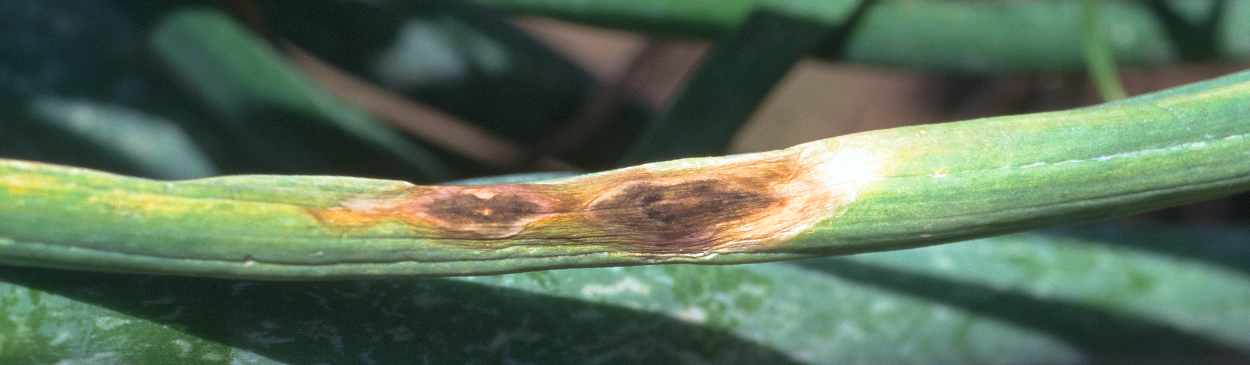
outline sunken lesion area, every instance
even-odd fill
[[[341,211],[353,214],[351,220],[401,220],[433,236],[413,238],[445,239],[486,248],[511,246],[522,243],[548,245],[598,245],[610,251],[650,255],[679,255],[702,254],[742,248],[744,244],[754,245],[786,235],[798,220],[808,219],[812,195],[795,166],[784,159],[773,161],[749,161],[733,164],[654,170],[644,166],[546,183],[469,186],[415,186],[400,194],[384,198],[343,201]]]
[[[769,209],[784,203],[784,198],[748,186],[712,179],[703,179],[667,184],[660,182],[641,182],[628,185],[589,206],[588,213],[591,219],[609,232],[619,236],[631,238],[651,251],[700,251],[709,249],[725,238],[725,226],[742,224],[741,220],[765,213]]]
[[[485,197],[480,193],[465,193],[452,195],[446,198],[434,201],[424,206],[429,215],[440,218],[454,226],[491,225],[510,225],[522,219],[539,214],[547,213],[537,204],[514,194],[491,194]]]

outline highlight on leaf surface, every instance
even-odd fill
[[[1250,83],[1250,73],[1243,73],[1092,108],[858,133],[764,153],[668,161],[549,181],[471,186],[418,186],[396,181],[314,176],[238,176],[170,182],[125,177],[88,170],[9,160],[0,163],[0,263],[131,272],[265,279],[305,279],[398,276],[480,275],[547,269],[674,263],[733,264],[901,249],[1094,220],[1233,193],[1250,188]]]

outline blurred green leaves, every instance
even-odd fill
[[[566,270],[472,278],[319,282],[264,282],[124,275],[7,267],[2,270],[0,333],[4,333],[3,359],[37,364],[65,360],[122,362],[348,364],[431,362],[633,363],[656,362],[742,364],[765,363],[1005,363],[1027,358],[1039,363],[1166,362],[1245,362],[1249,353],[1250,279],[1243,264],[1249,261],[1245,230],[1190,230],[1096,227],[1009,236],[913,250],[787,263],[729,266],[667,266]],[[1182,258],[1149,247],[1182,247],[1193,254]]]
[[[198,177],[205,173],[284,173],[354,175],[434,182],[460,177],[503,172],[462,153],[432,145],[387,126],[370,111],[345,102],[299,68],[271,40],[283,36],[342,68],[398,93],[436,106],[475,127],[532,147],[563,125],[596,82],[590,76],[493,15],[453,2],[374,4],[341,1],[279,2],[260,3],[274,34],[255,31],[219,3],[180,2],[156,4],[127,1],[9,2],[9,26],[4,58],[9,77],[0,87],[13,120],[5,125],[13,142],[0,146],[0,155],[86,166],[148,177]],[[175,173],[152,171],[148,164],[165,156],[135,156],[133,151],[114,151],[115,146],[96,143],[112,137],[88,136],[92,143],[73,142],[74,146],[49,150],[50,143],[27,143],[40,136],[56,134],[67,125],[31,114],[29,103],[36,98],[69,99],[170,121],[196,145],[214,169]],[[635,121],[648,114],[634,103],[610,116],[608,138],[624,146],[641,125]],[[602,161],[616,160],[620,152],[598,158]],[[578,163],[604,165],[592,159]]]
[[[690,0],[686,1],[652,0],[621,1],[607,0],[550,0],[534,1],[512,0],[471,0],[475,3],[511,12],[541,14],[592,24],[630,29],[659,34],[686,36],[715,37],[729,32],[737,28],[757,11],[800,15],[833,27],[848,20],[863,0],[801,0],[797,1],[777,0]]]
[[[1077,70],[1082,66],[1080,1],[1043,1],[1005,2],[884,0],[878,1],[835,1],[813,0],[789,1],[759,0],[723,1],[706,0],[677,2],[662,0],[621,2],[614,0],[473,0],[483,5],[514,12],[548,15],[576,21],[659,34],[711,38],[734,31],[755,10],[774,10],[805,14],[834,28],[844,26],[861,2],[868,10],[855,27],[843,53],[830,55],[846,61],[979,74],[1047,70]],[[1244,61],[1250,36],[1250,25],[1245,14],[1250,11],[1250,2],[1237,0],[1137,2],[1099,1],[1099,12],[1105,20],[1100,30],[1109,41],[1113,57],[1125,64],[1170,64],[1180,59],[1191,60],[1227,59]],[[1168,32],[1177,22],[1168,19],[1179,19],[1190,22],[1180,29],[1204,29],[1208,32]],[[1204,51],[1195,44],[1210,44],[1215,51]],[[1202,13],[1204,9],[1222,8],[1219,12]]]
[[[260,3],[274,33],[291,41],[330,63],[394,92],[446,112],[476,127],[535,151],[544,149],[549,138],[567,125],[598,84],[589,74],[525,34],[496,14],[458,1],[381,1],[368,3],[337,0],[319,0],[306,2],[266,1]],[[556,156],[577,166],[599,169],[615,166],[623,148],[630,143],[650,114],[640,103],[627,100],[609,114],[598,129],[568,153]],[[498,170],[474,169],[475,174],[497,174]],[[472,161],[454,159],[456,165],[475,165]]]
[[[863,62],[977,72],[1066,69],[1082,65],[1080,28],[1077,2],[1038,2],[1003,4],[889,1],[867,2],[671,2],[651,0],[617,8],[614,1],[479,2],[502,10],[556,14],[581,21],[614,20],[616,25],[666,34],[695,34],[722,38],[673,106],[654,113],[626,97],[586,136],[555,156],[541,156],[599,85],[590,75],[517,30],[499,15],[459,1],[260,1],[252,8],[205,2],[90,1],[9,2],[8,81],[0,84],[13,120],[0,151],[5,156],[99,167],[118,172],[153,177],[190,177],[213,173],[284,173],[355,175],[429,182],[523,170],[527,167],[483,161],[472,154],[396,130],[377,116],[386,114],[344,101],[300,69],[273,40],[284,40],[368,82],[415,102],[430,106],[515,148],[517,162],[553,157],[572,169],[597,170],[643,161],[722,153],[729,139],[799,56],[813,54]],[[1234,16],[1250,10],[1246,1],[1228,1],[1204,6],[1176,4],[1100,3],[1100,30],[1115,60],[1132,64],[1211,58],[1240,59],[1248,23]],[[195,147],[177,153],[177,162],[200,155],[185,171],[153,171],[152,163],[170,156],[138,156],[102,142],[116,137],[80,135],[73,145],[50,149],[66,125],[30,114],[34,98],[68,99],[168,121]],[[1210,44],[1206,57],[1174,45]],[[1202,39],[1176,38],[1182,34],[1206,35]],[[842,37],[828,37],[838,28]]]
[[[206,9],[182,9],[171,12],[151,34],[154,50],[170,65],[171,69],[218,111],[226,115],[243,116],[258,108],[289,117],[285,120],[293,128],[302,128],[304,123],[319,121],[329,122],[328,129],[353,137],[380,149],[404,162],[406,168],[425,181],[447,180],[453,176],[446,166],[428,151],[364,113],[336,98],[296,69],[260,38],[252,34],[230,16],[219,11]],[[332,159],[333,152],[320,154]]]
[[[393,129],[372,110],[346,102],[293,63],[278,42],[287,41],[366,81],[533,151],[562,130],[598,85],[590,75],[519,31],[493,10],[545,15],[669,36],[715,38],[715,49],[671,108],[654,112],[628,100],[615,108],[592,136],[559,158],[576,168],[594,170],[639,161],[721,153],[728,139],[798,58],[810,54],[864,63],[967,73],[1033,72],[1082,68],[1082,40],[1078,2],[824,1],[599,0],[351,1],[258,1],[251,19],[239,2],[154,2],[131,0],[13,0],[0,2],[0,154],[169,180],[237,173],[354,175],[426,182],[509,172]],[[0,363],[387,363],[438,362],[621,363],[934,363],[1247,362],[1250,351],[1250,252],[1245,229],[1116,228],[1107,226],[1018,235],[915,250],[800,262],[728,267],[673,266],[570,270],[471,278],[287,283],[108,274],[0,266]],[[1172,1],[1168,2],[1100,2],[1098,32],[1119,63],[1153,65],[1184,61],[1244,60],[1250,56],[1250,1]],[[840,44],[822,43],[832,28],[849,30]]]
[[[45,123],[73,141],[92,143],[120,155],[119,158],[131,163],[145,175],[165,179],[184,179],[218,175],[216,169],[205,154],[178,125],[170,121],[145,115],[141,112],[85,100],[74,100],[45,95],[30,100],[29,115]]]

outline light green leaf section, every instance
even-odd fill
[[[1230,2],[1225,10],[1222,26],[1218,34],[1221,38],[1226,40],[1221,46],[1221,53],[1236,58],[1245,58],[1250,57],[1250,35],[1243,31],[1245,29],[1250,29],[1250,1]]]
[[[1243,73],[1101,106],[1061,112],[983,119],[964,122],[910,127],[852,135],[836,139],[846,145],[870,145],[891,156],[895,164],[839,214],[807,230],[787,248],[807,247],[826,253],[902,248],[980,237],[992,231],[1018,231],[1106,218],[1244,191],[1250,184],[1250,86],[1250,73]],[[863,158],[864,162],[880,160],[876,155]]]

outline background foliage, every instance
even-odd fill
[[[783,132],[766,123],[770,109],[800,120],[804,110],[871,92],[875,84],[856,84],[828,94],[820,87],[792,89],[798,72],[845,61],[928,71],[927,96],[888,109],[941,111],[918,120],[933,121],[1079,106],[1085,93],[1080,7],[1078,2],[778,1],[346,1],[12,1],[0,5],[0,156],[60,163],[167,180],[243,173],[352,175],[435,183],[461,178],[538,171],[591,171],[661,159],[724,153]],[[491,277],[318,282],[257,282],[1,267],[0,361],[19,363],[558,363],[925,363],[1246,362],[1250,352],[1250,246],[1243,222],[1245,197],[1214,203],[1218,225],[1150,228],[1126,221],[896,252],[786,263],[724,267],[670,266],[552,271]],[[1118,63],[1133,65],[1243,61],[1250,56],[1250,2],[1243,1],[1101,2],[1097,28]],[[538,14],[626,30],[639,47],[618,74],[586,71],[549,32],[551,22],[513,15]],[[1202,215],[1197,207],[1138,219]],[[1128,78],[1130,92],[1152,87],[1151,82]],[[868,71],[891,87],[891,71]],[[799,132],[808,141],[826,136]]]

